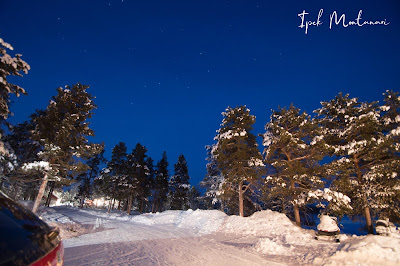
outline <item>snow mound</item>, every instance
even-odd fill
[[[144,214],[132,217],[132,221],[134,222],[143,224],[148,225],[158,225],[171,224],[175,225],[179,224],[182,219],[183,216],[187,216],[185,212],[192,212],[192,210],[187,211],[169,210],[170,211],[165,211],[160,213],[150,214]]]
[[[369,235],[364,237],[359,237],[340,246],[336,252],[331,256],[325,259],[328,265],[341,265],[345,264],[358,265],[400,265],[400,239],[396,238],[372,235]],[[317,259],[314,262],[320,265],[321,259]]]
[[[331,217],[327,215],[322,215],[320,218],[320,222],[317,227],[317,229],[321,231],[332,232],[340,231],[340,230],[336,222],[335,217]]]
[[[287,255],[292,253],[292,247],[290,246],[288,247],[281,244],[277,242],[275,242],[267,238],[263,238],[259,240],[255,246],[256,251],[264,254],[277,255]]]
[[[284,214],[268,210],[255,212],[253,215],[249,217],[229,216],[222,229],[224,232],[231,233],[259,236],[264,236],[286,244],[294,244],[306,242],[312,239],[312,235],[306,230],[300,228],[290,221],[288,217]]]
[[[193,229],[199,234],[209,234],[214,232],[218,230],[222,225],[227,217],[225,213],[215,210],[197,210],[190,213],[187,213],[188,215],[182,219],[178,227],[189,228]]]
[[[148,225],[160,225],[171,224],[177,227],[183,228],[190,229],[195,233],[200,234],[208,234],[216,231],[220,228],[227,216],[226,214],[220,211],[214,210],[200,210],[192,211],[194,210],[182,211],[171,211],[173,210],[160,213],[150,214],[144,214],[132,217],[132,222]]]

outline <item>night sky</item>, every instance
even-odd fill
[[[91,121],[91,126],[96,132],[95,142],[105,142],[108,159],[114,146],[120,141],[127,143],[129,153],[139,141],[149,150],[148,154],[157,162],[165,149],[172,169],[180,153],[187,158],[192,184],[197,184],[205,175],[206,154],[205,145],[211,144],[222,119],[221,113],[228,106],[246,105],[257,118],[253,134],[263,133],[272,109],[292,104],[310,113],[320,106],[320,102],[331,100],[341,91],[364,101],[382,100],[382,94],[386,89],[400,91],[400,4],[398,0],[352,1],[225,1],[109,0],[60,0],[42,1],[0,0],[0,37],[13,46],[16,53],[21,53],[32,69],[27,76],[10,80],[26,89],[29,95],[16,98],[10,109],[16,114],[9,120],[14,123],[25,121],[36,109],[45,109],[58,87],[80,83],[92,86],[88,91],[95,96],[98,107]],[[389,25],[344,26],[335,24],[329,29],[329,18],[333,11],[346,15],[346,20],[355,20],[362,9],[362,21],[380,21],[386,19]],[[317,21],[319,9],[323,9],[320,26],[310,26],[306,35],[305,28],[300,28],[301,18],[297,15],[306,10],[306,20]]]

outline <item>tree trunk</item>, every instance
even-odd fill
[[[295,221],[298,226],[301,227],[301,224],[299,212],[299,208],[297,204],[294,204],[294,211]]]
[[[142,198],[141,201],[140,213],[143,213],[144,205],[144,198]]]
[[[46,204],[45,204],[48,208],[51,202],[52,192],[53,194],[54,188],[54,182],[50,182],[50,190],[48,194],[47,201],[46,199]]]
[[[156,190],[155,192],[152,206],[152,213],[155,213],[156,206],[158,199],[158,194]]]
[[[294,205],[293,203],[293,208],[295,220],[296,224],[300,227],[301,227],[301,224],[299,212],[299,208],[296,202]],[[295,183],[292,179],[291,184],[291,186],[290,187],[292,191],[292,193],[294,193],[296,186],[295,188]]]
[[[115,209],[114,208],[115,202],[116,199],[114,197],[111,210]]]
[[[48,177],[47,173],[46,173],[43,178],[42,181],[40,188],[34,203],[32,211],[34,213],[36,213],[39,207],[41,201],[44,194],[45,189],[48,182]]]
[[[362,196],[365,207],[363,208],[364,214],[366,221],[366,225],[368,234],[374,234],[374,231],[371,218],[370,211],[366,194],[363,192],[362,191],[363,195]],[[353,160],[356,170],[357,177],[359,184],[362,184],[362,173],[359,165],[359,161],[356,154],[354,155],[353,156]]]
[[[83,208],[84,198],[84,194],[82,194],[80,200],[80,204],[79,208]]]
[[[109,213],[110,213],[113,205],[112,202],[113,202],[113,198],[111,198],[109,203],[108,212]]]
[[[158,195],[155,207],[155,213],[158,212],[162,211],[162,202],[160,197]]]
[[[132,200],[132,195],[129,195],[128,199],[127,214],[130,215],[131,214],[132,202],[133,198]]]
[[[127,211],[128,201],[128,199],[126,199],[122,208],[123,213],[124,212]]]
[[[158,198],[155,206],[155,213],[159,211],[161,211],[161,200],[162,199]]]
[[[239,216],[244,217],[244,207],[243,190],[243,184],[244,183],[240,182],[239,187]]]
[[[368,206],[367,206],[365,207],[364,208],[364,214],[366,221],[367,230],[368,234],[374,234],[374,230],[373,228],[372,221],[370,213],[370,210]]]
[[[118,204],[118,205],[117,209],[120,210],[121,205],[121,201],[119,199]]]

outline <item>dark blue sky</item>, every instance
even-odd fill
[[[97,142],[105,142],[108,157],[114,145],[121,141],[126,142],[130,152],[138,141],[148,148],[150,156],[156,161],[160,160],[162,151],[166,150],[171,167],[181,153],[186,156],[193,185],[205,176],[205,145],[211,144],[222,119],[221,113],[228,106],[246,104],[257,118],[254,134],[263,133],[263,128],[269,119],[271,109],[292,104],[309,112],[319,107],[321,101],[330,100],[341,91],[366,101],[381,100],[385,89],[400,91],[400,5],[399,1],[255,1],[229,1],[223,0],[182,1],[84,0],[60,0],[42,1],[0,0],[0,37],[12,44],[16,53],[21,53],[32,69],[27,76],[11,80],[26,89],[29,95],[18,98],[12,106],[13,115],[12,122],[22,122],[36,109],[44,109],[58,87],[79,82],[91,86],[90,92],[95,96],[98,107],[92,120]],[[346,15],[346,20],[355,20],[361,8],[363,21],[387,19],[388,26],[334,26],[329,30],[329,16],[334,11]],[[321,26],[309,28],[307,36],[299,26],[301,21],[297,14],[305,10],[310,13],[305,19],[316,21],[320,8],[324,9]]]

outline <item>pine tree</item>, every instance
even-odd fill
[[[80,208],[82,208],[84,203],[85,199],[89,198],[92,194],[93,190],[92,191],[93,183],[94,179],[99,176],[100,172],[100,165],[106,163],[106,159],[104,158],[104,154],[105,150],[103,149],[101,153],[96,154],[92,157],[86,161],[86,163],[89,168],[89,170],[85,172],[78,176],[77,180],[82,182],[79,186],[78,194],[77,197],[79,198],[80,204]],[[49,195],[50,197],[51,193],[50,191]]]
[[[128,179],[127,148],[124,142],[120,142],[116,144],[112,150],[111,160],[107,163],[107,167],[103,169],[99,177],[95,178],[95,182],[98,190],[102,191],[102,192],[110,201],[108,208],[109,213],[113,208],[116,199],[120,202],[126,198],[127,194],[126,190],[128,186]]]
[[[40,155],[43,161],[48,163],[47,169],[44,169],[44,176],[37,196],[33,208],[33,212],[36,212],[38,208],[48,181],[54,181],[68,183],[68,177],[74,177],[87,170],[87,166],[81,161],[102,150],[102,145],[90,143],[87,138],[95,135],[94,131],[90,129],[87,119],[91,118],[93,111],[96,107],[92,100],[93,96],[87,92],[88,87],[79,83],[71,87],[67,86],[65,89],[57,88],[58,95],[53,97],[44,113],[35,119],[36,126],[34,134],[34,138],[41,143],[43,149]]]
[[[351,198],[352,204],[355,214],[364,214],[366,221],[366,226],[368,233],[373,234],[372,215],[374,210],[382,199],[379,195],[387,190],[393,183],[389,182],[392,171],[387,172],[388,166],[395,164],[389,157],[390,152],[392,148],[392,143],[389,136],[382,131],[382,121],[379,107],[377,103],[359,102],[357,98],[349,98],[349,95],[344,95],[340,94],[329,102],[322,102],[322,107],[316,111],[321,119],[321,124],[326,128],[326,140],[332,149],[332,154],[338,158],[328,165],[329,174],[334,177],[332,185],[338,190]]]
[[[44,112],[39,110],[35,114],[31,115],[31,119],[22,123],[10,127],[10,135],[5,136],[4,140],[11,148],[13,152],[18,159],[19,164],[21,165],[25,163],[39,160],[38,154],[41,149],[41,145],[36,141],[34,141],[32,133],[37,125],[34,122],[35,117],[36,117]]]
[[[245,193],[249,191],[254,191],[254,187],[259,181],[265,167],[262,161],[262,156],[258,149],[255,136],[250,132],[255,121],[255,117],[250,114],[250,110],[244,106],[233,108],[228,107],[225,112],[222,113],[224,117],[221,126],[215,139],[217,143],[213,152],[218,164],[218,167],[224,177],[224,181],[222,189],[223,193],[221,196],[226,199],[231,191],[237,192],[238,196],[239,215],[244,217],[244,203]]]
[[[223,209],[222,201],[220,197],[222,186],[224,179],[220,170],[216,159],[212,152],[214,146],[212,145],[210,146],[206,146],[207,151],[208,155],[207,160],[208,162],[206,166],[207,173],[203,180],[200,182],[200,186],[205,189],[204,197],[200,198],[206,209]]]
[[[128,208],[127,212],[130,214],[132,206],[133,200],[140,202],[139,209],[140,213],[143,211],[144,203],[147,198],[148,194],[149,179],[148,178],[150,174],[149,169],[147,165],[147,154],[146,156],[147,149],[138,142],[134,149],[128,157]]]
[[[368,176],[374,180],[374,185],[370,188],[373,192],[371,196],[370,203],[371,207],[378,216],[383,219],[388,218],[392,221],[397,223],[400,222],[400,178],[399,176],[400,170],[400,100],[399,93],[391,91],[387,91],[384,94],[384,104],[378,108],[381,110],[380,117],[380,122],[383,129],[383,136],[381,133],[379,139],[376,139],[377,142],[386,143],[382,146],[378,145],[379,160],[369,171]]]
[[[189,208],[193,210],[197,210],[199,208],[200,204],[200,195],[201,195],[197,188],[194,186],[193,185],[190,189],[189,194]]]
[[[92,192],[91,186],[90,179],[88,178],[83,174],[78,176],[77,180],[80,180],[80,185],[79,183],[78,190],[76,196],[75,196],[78,201],[79,199],[79,208],[83,208],[84,203],[86,199],[90,197]],[[51,193],[50,191],[49,196],[50,198]],[[47,201],[46,204],[47,206]]]
[[[35,191],[38,186],[37,178],[39,173],[30,173],[28,174],[22,171],[19,171],[19,166],[39,160],[38,154],[41,149],[40,143],[32,140],[32,132],[36,126],[33,121],[34,113],[29,121],[28,121],[9,127],[10,131],[9,135],[3,136],[4,144],[7,147],[8,153],[3,155],[1,159],[1,183],[6,182],[10,184],[7,193],[11,196],[16,198],[31,199],[32,195],[38,191]],[[2,188],[2,184],[0,184],[0,189]]]
[[[170,208],[173,210],[187,210],[190,206],[189,197],[190,191],[191,185],[190,187],[189,179],[190,179],[186,160],[184,155],[180,155],[177,162],[174,166],[174,170],[175,174],[171,178],[169,183],[170,189]]]
[[[151,157],[147,157],[146,161],[146,165],[148,169],[147,174],[146,182],[144,184],[144,189],[146,197],[144,199],[147,203],[144,209],[143,208],[143,212],[152,212],[152,209],[154,205],[154,199],[155,179],[155,175],[156,171],[154,168],[154,161]]]
[[[17,97],[22,94],[26,94],[25,90],[19,86],[8,82],[8,76],[22,76],[21,72],[27,74],[31,67],[21,58],[22,55],[16,54],[14,58],[7,54],[7,50],[13,50],[13,47],[0,38],[0,190],[5,182],[11,181],[4,176],[11,172],[16,168],[16,158],[9,149],[11,149],[8,144],[3,142],[3,132],[2,124],[8,124],[6,120],[11,112],[9,111],[10,99],[10,94],[16,95]]]
[[[271,120],[266,126],[266,133],[264,134],[265,158],[267,163],[272,165],[274,173],[266,178],[267,193],[269,193],[269,197],[275,197],[281,200],[284,206],[289,204],[293,206],[294,216],[297,225],[301,226],[299,207],[304,204],[308,193],[314,189],[323,185],[318,175],[319,166],[318,162],[324,158],[324,143],[322,134],[317,125],[306,112],[300,113],[299,109],[291,105],[288,109],[279,107],[277,111],[272,111]],[[281,208],[285,211],[285,207]]]
[[[7,81],[8,76],[18,76],[22,77],[21,71],[27,74],[31,67],[23,60],[21,58],[22,55],[16,53],[15,57],[12,57],[7,53],[7,49],[13,50],[13,47],[0,38],[0,116],[2,119],[6,119],[10,113],[9,107],[10,99],[9,94],[15,94],[17,97],[22,94],[26,94],[25,90],[19,86],[12,84]]]
[[[157,163],[156,168],[154,184],[154,197],[152,211],[154,213],[156,212],[165,210],[168,192],[168,179],[169,181],[168,161],[166,152],[164,151],[162,155],[162,159]]]

